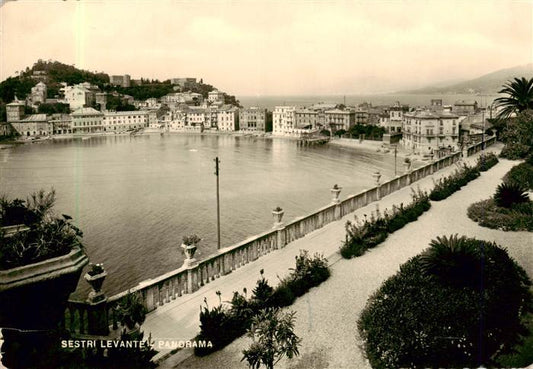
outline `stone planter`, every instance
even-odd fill
[[[284,213],[284,212],[282,209],[278,210],[274,209],[272,212],[274,219],[274,227],[272,228],[277,228],[281,226],[282,224],[282,220]]]
[[[0,271],[0,325],[4,339],[2,363],[8,368],[38,367],[54,367],[52,361],[58,358],[52,353],[58,350],[59,336],[58,326],[64,315],[67,301],[69,296],[76,288],[82,269],[88,262],[88,258],[82,249],[76,247],[68,254],[27,265]]]
[[[63,316],[68,297],[76,288],[82,269],[88,262],[88,258],[82,249],[76,247],[68,254],[56,257],[35,263],[6,270],[0,270],[0,301],[9,301],[9,304],[0,303],[0,327],[7,328],[32,329],[46,329],[55,328]]]
[[[338,187],[334,187],[330,189],[332,196],[332,203],[337,204],[341,203],[340,202],[340,198],[339,200],[340,193],[342,189],[343,188]]]
[[[19,224],[15,225],[7,226],[1,227],[1,228],[4,233],[4,237],[11,237],[16,234],[24,231],[29,230],[29,227],[24,224]]]
[[[89,294],[88,298],[88,302],[93,303],[99,302],[105,298],[105,294],[101,291],[103,283],[107,275],[107,271],[102,271],[104,272],[94,275],[87,273],[84,275],[84,279],[92,286],[92,290]]]
[[[197,249],[197,245],[195,244],[182,244],[181,247],[183,250],[186,257],[185,262],[184,260],[184,265],[189,265],[193,264],[196,260],[194,257],[194,255]]]

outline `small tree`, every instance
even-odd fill
[[[243,350],[243,357],[241,361],[247,360],[250,368],[254,369],[258,369],[263,365],[268,369],[273,369],[275,364],[285,356],[289,358],[299,355],[298,345],[300,345],[301,339],[295,335],[294,330],[295,312],[281,313],[279,309],[265,309],[253,318],[251,327],[247,334],[254,340],[248,349]]]

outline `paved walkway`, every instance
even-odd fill
[[[266,277],[273,285],[294,266],[294,258],[302,249],[325,254],[332,265],[332,278],[297,300],[289,309],[297,311],[296,333],[302,338],[301,356],[289,361],[281,361],[276,368],[361,368],[370,367],[360,351],[356,323],[357,319],[371,293],[377,289],[384,280],[396,272],[401,264],[427,247],[429,241],[437,236],[457,233],[498,242],[509,248],[510,254],[524,266],[529,274],[533,275],[533,257],[530,247],[533,241],[533,234],[526,232],[502,232],[479,227],[466,216],[466,209],[470,203],[490,197],[504,175],[516,162],[502,160],[498,165],[445,201],[432,204],[432,208],[417,221],[392,234],[384,243],[361,257],[349,260],[341,260],[338,250],[345,233],[344,227],[346,220],[354,219],[352,213],[341,220],[330,224],[286,246],[213,282],[191,295],[187,295],[161,307],[148,315],[142,329],[154,339],[187,340],[197,335],[199,310],[205,297],[211,307],[218,303],[217,291],[222,292],[222,302],[231,299],[233,291],[252,290],[259,276],[259,270],[264,268]],[[220,351],[203,358],[190,357],[192,349],[184,349],[161,363],[160,368],[246,368],[241,352],[249,343],[249,339],[244,336]],[[394,204],[411,202],[411,188],[405,188],[379,200],[380,211],[390,207]],[[433,187],[433,180],[450,173],[455,167],[442,170],[418,182],[414,186],[425,190]],[[354,212],[360,217],[376,209],[376,202]],[[171,350],[160,350],[159,358]],[[477,156],[466,159],[473,164]]]

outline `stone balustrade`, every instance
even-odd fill
[[[332,203],[319,209],[315,212],[304,217],[298,218],[284,225],[281,221],[281,217],[275,221],[273,229],[250,238],[234,245],[220,249],[215,253],[198,262],[186,263],[181,267],[153,279],[145,280],[134,287],[111,297],[105,303],[100,305],[101,313],[106,315],[108,326],[117,329],[117,323],[115,315],[115,307],[122,297],[132,293],[138,294],[148,310],[151,311],[184,295],[192,293],[214,280],[223,276],[277,249],[284,247],[288,244],[352,212],[415,182],[431,174],[460,160],[462,153],[458,152],[427,164],[415,170],[410,170],[406,166],[407,172],[381,184],[377,179],[377,186],[348,197],[343,200],[337,201],[338,193]],[[92,331],[89,316],[92,308],[88,302],[69,301],[65,317],[64,325],[72,334],[85,335]],[[480,143],[467,148],[468,153],[476,153],[482,149]],[[484,142],[488,146],[496,141],[494,137]]]

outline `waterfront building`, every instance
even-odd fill
[[[369,123],[369,113],[367,110],[363,110],[360,109],[356,110],[355,109],[354,114],[355,124],[360,125],[365,125]]]
[[[325,124],[333,133],[339,130],[343,130],[348,131],[351,127],[355,125],[356,118],[355,111],[347,109],[342,110],[340,109],[334,109],[325,111]]]
[[[72,119],[71,115],[67,114],[52,114],[49,120],[52,126],[52,134],[57,135],[72,134]]]
[[[318,125],[318,111],[304,108],[300,109],[296,109],[294,115],[295,128],[302,129],[315,130]]]
[[[25,137],[48,136],[52,134],[53,130],[52,124],[50,123],[46,114],[31,114],[18,121],[12,121],[11,124],[14,130],[20,135]]]
[[[234,131],[239,130],[239,109],[233,106],[229,105],[225,105],[218,110],[217,115],[217,126],[220,131]]]
[[[10,123],[4,122],[0,122],[0,136],[8,136],[14,133],[15,133],[15,131]]]
[[[428,109],[423,110],[419,109],[412,112],[404,113],[402,145],[416,153],[427,155],[431,154],[438,155],[438,152],[446,150],[451,151],[459,150],[459,116],[449,112],[443,111],[432,111]]]
[[[390,133],[398,133],[402,131],[403,119],[403,108],[398,101],[395,105],[390,107],[389,110],[389,118],[388,127],[386,127],[387,132]]]
[[[124,87],[130,87],[131,85],[131,79],[130,75],[124,74],[126,75],[114,75],[110,76],[110,84],[112,85]]]
[[[478,110],[478,105],[477,101],[469,100],[459,100],[454,103],[454,106],[453,111],[458,115],[468,115],[476,113]]]
[[[124,132],[142,128],[148,127],[149,123],[149,116],[148,112],[144,111],[118,111],[114,112],[104,112],[102,123],[103,127],[103,131],[108,132]]]
[[[272,125],[272,118],[267,109],[256,107],[252,107],[248,108],[239,110],[239,128],[241,131],[254,132],[267,132],[272,130],[271,123]]]
[[[47,87],[43,82],[39,82],[38,84],[31,88],[30,100],[31,98],[32,105],[43,104],[46,102],[47,96]]]
[[[295,118],[296,106],[276,106],[273,112],[273,135],[289,135],[295,128]]]
[[[72,124],[72,133],[77,134],[81,134],[103,132],[103,118],[104,114],[92,108],[79,108],[71,114]]]
[[[23,119],[25,115],[25,104],[17,99],[15,95],[15,100],[12,102],[6,105],[6,108],[7,122],[12,122],[19,121]]]

